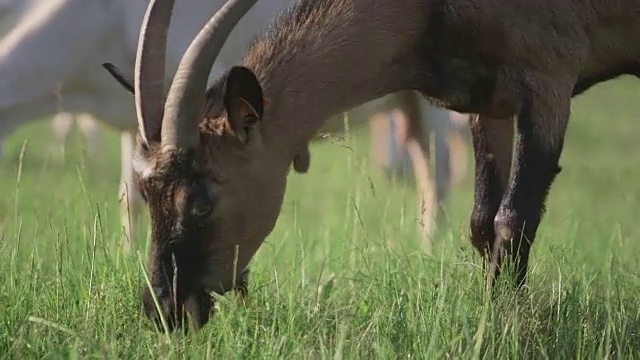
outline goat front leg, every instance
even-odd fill
[[[571,87],[559,89],[555,87],[546,88],[538,86],[536,91],[532,91],[523,99],[517,125],[516,153],[514,167],[507,189],[494,220],[494,230],[496,235],[492,257],[492,267],[497,277],[505,259],[510,260],[515,267],[516,287],[525,285],[529,254],[536,232],[545,209],[545,202],[552,183],[560,170],[558,163],[562,151],[567,124],[570,113]]]
[[[54,135],[53,143],[51,145],[51,151],[55,160],[59,162],[63,161],[65,157],[66,142],[74,124],[74,114],[63,111],[57,113],[52,120],[51,123]]]
[[[364,108],[370,114],[371,136],[372,134],[371,148],[374,162],[385,170],[389,176],[397,176],[398,180],[411,181],[411,162],[406,147],[406,143],[409,138],[415,138],[426,151],[428,151],[429,131],[428,124],[423,117],[419,95],[411,90],[404,90],[373,101]]]
[[[424,150],[416,139],[410,137],[406,143],[406,148],[409,154],[412,164],[418,195],[417,204],[418,202],[418,212],[420,219],[418,224],[421,238],[421,244],[424,250],[430,252],[431,248],[431,240],[436,231],[436,218],[438,207],[436,191],[433,184],[433,177],[430,172],[428,159]]]
[[[103,139],[101,130],[97,119],[88,113],[79,113],[76,117],[76,122],[78,127],[84,136],[85,138],[85,146],[87,150],[87,155],[91,158],[100,162],[104,161],[103,152],[99,150],[103,147]]]
[[[511,169],[513,146],[514,118],[496,119],[481,115],[474,115],[469,116],[475,161],[475,192],[474,207],[471,215],[470,226],[470,238],[473,245],[485,259],[485,270],[488,261],[490,261],[495,238],[494,227],[494,220],[504,193],[507,186]]]
[[[436,107],[430,104],[425,104],[425,107],[421,106],[421,98],[415,91],[403,92],[401,99],[401,106],[406,126],[406,134],[400,139],[404,144],[404,148],[408,155],[413,173],[418,197],[417,201],[419,221],[418,226],[422,248],[429,253],[432,246],[431,241],[437,229],[437,219],[442,201],[446,196],[445,192],[438,193],[439,187],[438,179],[441,183],[448,185],[448,171],[445,177],[436,179],[430,171],[429,151],[430,147],[430,126],[433,118],[438,117],[441,122],[447,117],[447,110]]]
[[[467,155],[467,143],[469,142],[468,127],[470,114],[463,114],[452,111],[449,111],[449,130],[447,133],[447,146],[450,153],[448,165],[450,169],[450,186],[457,186],[463,182],[467,175],[468,160]]]
[[[133,230],[139,219],[142,205],[142,198],[134,184],[133,174],[132,159],[134,148],[134,138],[131,132],[125,131],[121,133],[121,177],[119,193],[120,211],[121,224],[124,227],[125,237],[123,246],[125,253],[130,254],[132,243]]]

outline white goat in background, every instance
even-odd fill
[[[87,140],[87,149],[90,155],[95,156],[100,148],[102,137],[97,121],[91,114],[85,113],[74,115],[68,112],[63,111],[56,114],[52,121],[53,129],[55,137],[52,145],[53,149],[52,153],[54,157],[59,160],[64,159],[65,143],[67,138],[73,126],[75,121]],[[8,33],[15,24],[21,21],[32,7],[47,0],[0,0],[0,33],[3,36]],[[2,157],[3,144],[0,137],[0,157]]]
[[[132,73],[140,25],[148,1],[116,0],[3,0],[10,5],[20,4],[9,11],[21,13],[15,25],[0,41],[0,138],[8,136],[15,128],[29,121],[55,115],[53,122],[58,148],[64,149],[64,141],[73,124],[73,117],[77,116],[81,130],[85,134],[90,153],[95,153],[99,144],[100,132],[95,119],[99,119],[121,132],[121,180],[120,184],[121,218],[126,234],[125,249],[129,250],[131,231],[130,216],[139,213],[141,199],[132,182],[132,153],[137,124],[132,97],[121,89],[100,65],[106,61],[114,63],[127,73]],[[209,77],[218,77],[222,70],[238,62],[256,35],[268,26],[273,17],[294,0],[260,0],[238,24],[226,43]],[[182,54],[199,29],[225,1],[219,0],[190,0],[177,2],[169,34],[167,53],[167,74],[172,74]],[[451,128],[453,112],[424,104],[424,110],[432,119],[436,137],[444,138]],[[393,156],[384,164],[392,169],[407,156],[405,151],[402,156]],[[448,159],[446,141],[435,142],[443,144],[436,149],[436,157],[441,153]],[[449,171],[444,171],[445,177],[436,179],[437,185],[449,183]],[[434,181],[427,172],[421,175],[427,183]],[[431,201],[429,211],[435,211],[437,204]],[[454,134],[460,134],[460,126],[454,126]],[[433,230],[429,228],[424,231],[429,236]],[[391,131],[387,141],[394,137]]]

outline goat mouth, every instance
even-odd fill
[[[195,330],[202,328],[208,321],[210,317],[211,310],[213,303],[211,296],[203,291],[200,291],[189,296],[184,303],[184,310],[189,316],[191,323]]]
[[[143,294],[143,311],[147,318],[153,322],[159,331],[167,330],[171,332],[179,328],[186,332],[190,326],[197,330],[204,326],[209,320],[212,304],[212,300],[211,296],[202,290],[183,295],[178,298],[174,296],[173,291],[167,287],[153,289],[156,299],[146,287]]]
[[[179,268],[174,260],[172,264],[172,280],[161,284],[155,284],[150,287],[145,286],[143,290],[143,311],[147,318],[153,322],[159,331],[167,330],[171,332],[179,328],[186,332],[190,327],[197,331],[209,321],[214,303],[212,292],[222,295],[228,292],[234,292],[238,294],[243,302],[247,299],[249,269],[245,267],[235,278],[235,283],[231,280],[223,286],[205,286],[201,283],[185,282],[184,278],[179,279],[178,274]]]

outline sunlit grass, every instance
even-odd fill
[[[51,159],[49,123],[37,123],[23,127],[9,138],[0,166],[3,197],[0,203],[0,353],[11,358],[141,358],[434,358],[635,358],[640,356],[640,278],[639,263],[640,157],[637,97],[640,85],[626,78],[597,87],[574,101],[574,109],[561,165],[564,169],[551,191],[548,209],[532,253],[528,292],[514,292],[508,282],[500,283],[492,299],[484,290],[481,263],[467,240],[467,225],[472,203],[472,176],[452,192],[449,209],[450,227],[441,230],[432,255],[419,252],[413,188],[391,183],[369,163],[366,128],[347,134],[346,139],[313,144],[311,170],[306,176],[292,174],[279,222],[253,261],[249,300],[245,307],[231,295],[219,300],[214,318],[198,333],[166,335],[156,332],[140,312],[140,290],[144,282],[141,264],[146,264],[147,241],[144,226],[135,233],[136,253],[128,258],[120,250],[122,238],[118,214],[119,136],[108,131],[102,160],[89,162],[78,137],[71,139],[67,161],[61,164]]]

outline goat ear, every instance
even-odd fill
[[[133,79],[128,79],[116,66],[111,63],[102,63],[102,67],[107,70],[112,77],[121,85],[132,94],[134,94]]]
[[[245,67],[235,66],[228,73],[226,80],[224,95],[224,104],[226,108],[228,120],[231,127],[238,138],[244,142],[248,141],[248,136],[254,126],[262,119],[264,112],[264,102],[263,91],[254,73]]]

